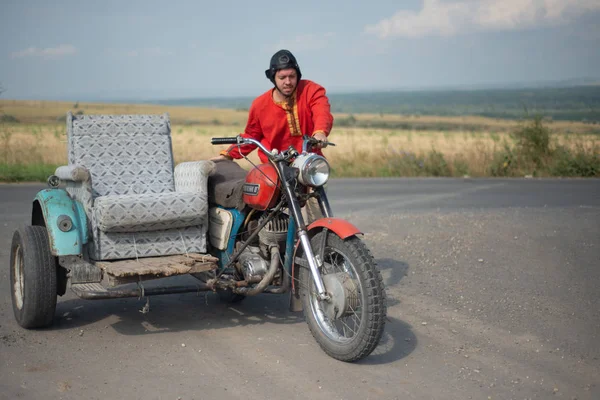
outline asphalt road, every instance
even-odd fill
[[[355,364],[340,363],[326,356],[314,342],[300,314],[288,312],[286,298],[267,295],[250,298],[232,307],[220,303],[214,294],[186,294],[153,297],[150,314],[139,313],[145,302],[138,299],[83,301],[69,293],[59,300],[53,328],[33,331],[21,330],[14,321],[9,290],[8,253],[13,229],[30,219],[30,202],[40,185],[0,185],[0,398],[147,399],[284,399],[600,399],[600,180],[348,179],[329,183],[330,200],[337,216],[348,218],[360,228],[381,269],[388,292],[388,320],[383,341],[371,356]]]

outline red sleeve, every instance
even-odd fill
[[[259,107],[254,101],[250,108],[247,124],[245,130],[241,135],[242,137],[255,139],[260,142],[263,137],[263,133],[259,121]],[[239,159],[253,151],[258,146],[254,145],[233,145],[219,154],[231,157],[235,159]]]
[[[311,136],[320,132],[328,136],[332,128],[333,122],[333,117],[330,111],[330,104],[328,98],[327,98],[325,89],[321,86],[313,83],[308,94],[309,96],[309,104],[313,117],[314,130],[311,132]]]

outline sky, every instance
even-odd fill
[[[586,77],[600,79],[600,0],[317,0],[287,1],[197,0],[193,1],[115,0],[90,1],[0,0],[0,84],[3,89],[2,98],[15,99],[76,100],[82,101],[128,99],[148,100],[186,98],[254,96],[269,89],[271,84],[263,75],[272,55],[281,48],[289,49],[297,58],[304,78],[316,81],[332,93],[449,87],[469,87],[563,80]]]

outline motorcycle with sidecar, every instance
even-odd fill
[[[32,203],[31,223],[14,231],[10,254],[10,280],[14,314],[19,325],[27,329],[52,325],[58,296],[65,295],[68,286],[81,299],[106,299],[204,291],[215,291],[223,301],[236,302],[258,294],[288,294],[292,311],[303,310],[309,329],[320,346],[331,357],[344,361],[356,361],[369,355],[378,344],[383,332],[386,316],[385,293],[381,275],[357,228],[346,220],[334,217],[324,188],[331,172],[326,158],[309,151],[320,142],[305,135],[303,149],[268,149],[258,141],[240,136],[211,139],[214,145],[254,145],[268,157],[269,163],[255,165],[248,173],[232,161],[206,161],[184,162],[174,166],[171,143],[171,127],[168,115],[75,115],[67,113],[68,165],[59,167],[48,180],[49,188],[38,192]],[[172,285],[166,278],[189,273],[198,280],[194,285]],[[159,284],[147,285],[147,280],[158,280]]]

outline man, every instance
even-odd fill
[[[286,150],[291,145],[299,151],[302,151],[302,135],[309,135],[326,143],[333,124],[333,117],[330,111],[330,105],[324,88],[312,81],[300,79],[302,75],[294,54],[287,50],[280,50],[272,56],[269,69],[265,71],[266,77],[273,83],[274,87],[255,99],[250,107],[248,121],[242,136],[260,141],[268,149]],[[255,149],[255,145],[233,145],[212,160],[233,159],[239,159],[248,154]],[[267,158],[262,152],[258,154],[262,162],[267,162]],[[321,155],[321,149],[317,148],[314,152]]]

